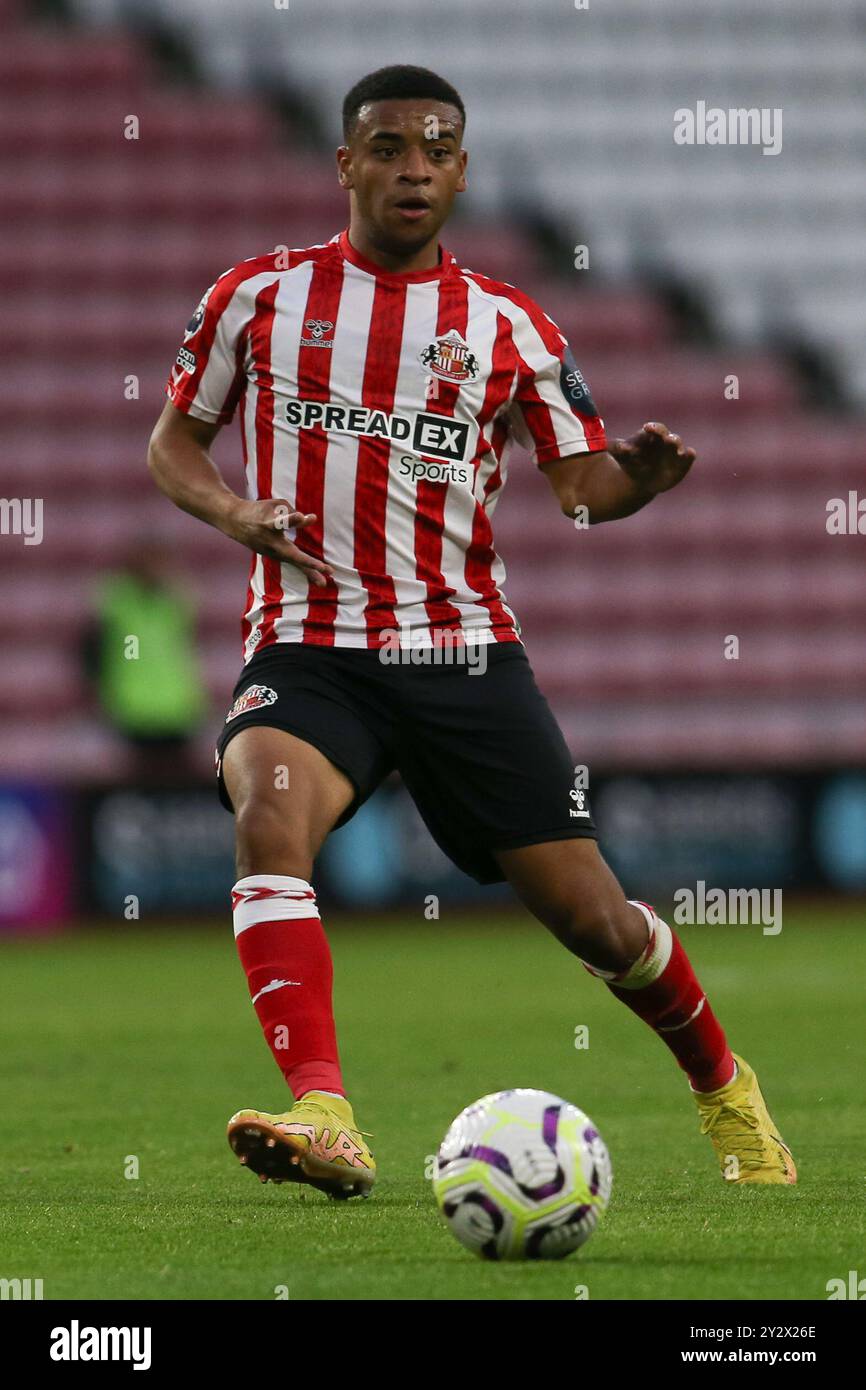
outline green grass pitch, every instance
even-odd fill
[[[591,1299],[825,1299],[828,1279],[866,1272],[862,1077],[864,909],[805,905],[789,909],[777,938],[747,926],[682,928],[682,937],[733,1046],[755,1066],[771,1108],[800,1168],[796,1188],[730,1188],[723,1183],[681,1073],[660,1041],[529,918],[504,914],[424,920],[339,920],[329,929],[336,968],[336,1001],[346,1079],[360,1125],[371,1132],[381,1175],[371,1200],[337,1204],[311,1190],[262,1184],[240,1168],[224,1138],[225,1121],[238,1108],[284,1109],[289,1097],[258,1029],[226,920],[205,930],[122,925],[38,943],[8,942],[0,950],[5,1000],[0,1019],[3,1096],[0,1276],[43,1278],[45,1299],[273,1299],[282,1286],[290,1299],[419,1299],[572,1300],[582,1284]],[[611,1150],[615,1184],[607,1218],[582,1251],[562,1262],[496,1265],[480,1261],[456,1243],[438,1215],[424,1168],[455,1113],[482,1094],[517,1084],[558,1092],[589,1112]],[[589,1049],[573,1046],[579,1023],[589,1026]],[[125,1177],[130,1155],[138,1160],[139,1177]]]

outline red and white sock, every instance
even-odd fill
[[[288,876],[259,874],[241,878],[232,891],[234,932],[242,965],[246,972],[251,998],[272,1054],[297,1100],[310,1090],[322,1090],[344,1096],[332,1007],[333,968],[329,946],[319,917],[314,891],[308,882]]]
[[[604,980],[611,992],[647,1023],[667,1045],[688,1077],[693,1090],[707,1092],[725,1085],[736,1075],[736,1065],[722,1029],[703,992],[681,943],[668,925],[645,903],[629,900],[645,916],[649,932],[647,946],[639,958],[622,974],[601,971],[584,963],[589,972]]]

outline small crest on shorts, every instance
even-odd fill
[[[466,341],[457,330],[452,330],[440,336],[426,346],[419,356],[421,361],[434,375],[443,380],[457,383],[476,379],[479,373],[479,364],[477,356],[471,350]]]
[[[274,704],[278,697],[277,692],[271,688],[260,684],[254,684],[249,687],[237,698],[226,716],[226,724],[242,714]]]

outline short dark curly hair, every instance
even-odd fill
[[[400,64],[384,67],[364,76],[353,86],[344,99],[342,110],[343,134],[346,141],[350,138],[358,112],[362,106],[375,101],[412,98],[428,98],[453,105],[459,111],[464,128],[466,121],[465,107],[460,95],[452,85],[431,70],[418,66]]]

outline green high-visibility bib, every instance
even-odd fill
[[[133,735],[180,735],[193,732],[205,714],[206,699],[199,671],[192,609],[183,596],[174,589],[146,584],[132,575],[118,575],[107,580],[102,588],[100,614],[102,625],[100,660],[100,692],[105,711],[120,730]]]

